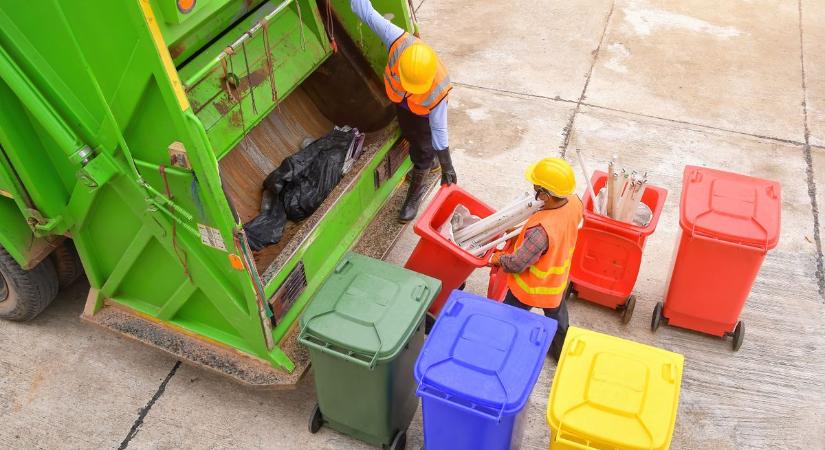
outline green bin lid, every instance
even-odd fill
[[[351,252],[344,256],[339,264],[310,301],[301,319],[300,341],[311,347],[320,348],[328,353],[341,354],[344,358],[374,365],[377,361],[393,359],[406,344],[433,300],[441,290],[441,281],[381,261]]]

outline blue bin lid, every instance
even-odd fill
[[[454,289],[425,343],[415,367],[416,380],[425,392],[435,390],[435,395],[493,416],[520,411],[526,403],[546,358],[546,354],[557,328],[556,320]]]

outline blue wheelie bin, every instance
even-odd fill
[[[424,345],[415,366],[415,379],[418,384],[417,393],[422,399],[424,440],[426,450],[492,450],[518,448],[523,435],[524,409],[545,360],[547,352],[557,327],[554,320],[455,289],[451,294],[439,318]]]

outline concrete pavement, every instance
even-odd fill
[[[593,170],[617,152],[626,164],[649,172],[650,182],[668,188],[669,195],[658,229],[649,240],[636,290],[638,301],[632,321],[622,326],[616,313],[578,300],[570,304],[571,323],[685,354],[686,363],[673,449],[814,448],[825,440],[825,284],[821,241],[825,232],[825,33],[825,0],[795,2],[590,0],[578,2],[470,2],[466,0],[423,0],[418,12],[424,37],[441,53],[456,85],[450,101],[451,146],[462,186],[493,206],[502,206],[529,187],[521,173],[530,162],[546,155],[572,155],[575,148],[583,149]],[[78,318],[86,295],[82,282],[65,291],[41,317],[29,324],[0,323],[0,448],[255,448],[334,449],[370,447],[327,429],[310,436],[305,426],[314,401],[311,373],[294,392],[264,393],[248,389],[206,372],[181,365],[161,353],[85,325]],[[742,349],[734,354],[726,341],[668,327],[649,332],[650,312],[662,296],[678,225],[678,202],[685,163],[720,168],[781,180],[783,192],[782,231],[779,246],[769,254],[742,315],[748,329]],[[546,449],[550,438],[543,415],[555,366],[548,362],[531,397],[523,448]],[[417,240],[409,228],[386,259],[403,264]],[[409,449],[422,447],[420,415],[409,432]],[[466,290],[485,293],[486,273],[477,271]]]

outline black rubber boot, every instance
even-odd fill
[[[439,172],[441,169],[437,157],[433,157],[432,164],[428,171],[431,174]],[[412,174],[415,170],[415,168],[411,168],[407,173],[405,177],[405,180],[409,182],[412,178]]]
[[[457,183],[457,175],[453,166],[450,155],[449,148],[443,149],[445,150],[435,151],[442,171],[441,184],[451,185]]]
[[[399,222],[403,223],[407,223],[416,217],[420,204],[427,190],[425,181],[429,171],[427,170],[421,170],[413,169],[410,184],[407,195],[399,213]]]

